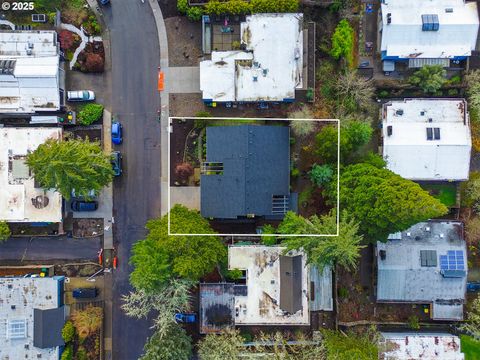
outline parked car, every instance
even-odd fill
[[[120,176],[122,173],[122,156],[120,152],[118,151],[114,151],[113,153],[112,151],[111,159],[112,167],[114,171],[114,175],[116,176]]]
[[[73,298],[93,298],[97,297],[98,294],[97,289],[96,287],[92,288],[74,288],[72,294]]]
[[[112,124],[111,133],[112,142],[117,145],[122,143],[123,139],[123,129],[122,125],[118,121],[114,121]]]
[[[93,91],[89,90],[80,90],[76,91],[68,91],[67,94],[67,100],[70,101],[91,101],[95,100],[95,95]]]
[[[475,292],[480,291],[480,282],[467,282],[467,292]]]
[[[192,313],[176,313],[175,316],[175,321],[178,323],[195,323],[196,321],[196,314]]]
[[[72,211],[82,212],[89,211],[96,211],[98,208],[98,202],[96,201],[91,201],[73,200],[71,203],[71,207]]]

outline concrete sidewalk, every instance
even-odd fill
[[[169,211],[168,206],[168,171],[169,163],[168,154],[169,118],[169,88],[173,78],[169,66],[168,57],[169,59],[168,49],[167,33],[162,13],[158,1],[154,0],[150,0],[149,3],[151,7],[155,21],[159,40],[160,52],[160,65],[161,69],[164,73],[166,86],[164,91],[160,93],[161,103],[161,135],[160,139],[161,149],[161,172],[160,187],[161,215],[163,216]]]

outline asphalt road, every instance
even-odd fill
[[[153,16],[149,4],[140,0],[117,0],[112,2],[111,6],[103,10],[105,21],[110,31],[110,38],[112,67],[111,74],[112,94],[112,113],[124,126],[124,140],[122,145],[115,147],[123,153],[123,176],[114,182],[114,240],[120,265],[113,273],[113,318],[112,359],[117,360],[131,360],[138,359],[142,352],[144,344],[150,332],[150,323],[146,320],[137,320],[126,317],[120,308],[122,295],[131,290],[127,279],[132,269],[128,264],[132,244],[145,236],[145,224],[147,220],[160,215],[160,126],[157,120],[157,111],[160,107],[160,98],[157,88],[157,75],[160,57],[157,33]]]
[[[54,260],[90,260],[97,261],[98,252],[102,246],[102,241],[101,237],[76,239],[63,236],[58,237],[17,237],[9,239],[7,242],[0,244],[0,260],[6,261],[7,260],[36,261],[46,261],[50,262]]]

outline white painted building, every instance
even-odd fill
[[[469,176],[471,145],[471,137],[467,104],[464,99],[405,99],[401,101],[391,101],[383,105],[382,114],[383,156],[387,163],[387,168],[407,179],[420,181],[441,180],[458,181],[467,180]]]
[[[26,155],[34,150],[48,139],[61,139],[63,131],[59,128],[0,128],[0,220],[11,222],[62,222],[62,197],[57,191],[51,190],[45,191],[40,187],[36,186],[34,178],[25,162]]]
[[[465,360],[465,355],[461,352],[460,337],[446,333],[427,333],[413,332],[403,333],[381,332],[381,337],[379,343],[379,358],[386,360],[413,359],[432,360]]]
[[[59,45],[57,41],[57,35],[55,31],[0,31],[0,114],[29,114],[58,111],[63,104],[64,90],[64,73],[60,66],[59,51]]]
[[[457,61],[467,59],[475,49],[479,26],[479,18],[477,10],[477,3],[473,1],[455,0],[383,0],[381,6],[381,13],[379,25],[379,29],[381,36],[381,44],[380,48],[382,59],[384,63],[384,70],[393,70],[392,68],[385,69],[385,66],[389,66],[398,61],[406,62],[411,67],[420,67],[426,64],[440,64],[447,68],[452,60]]]
[[[258,14],[247,16],[245,22],[241,23],[241,43],[245,50],[227,51],[212,51],[211,60],[200,61],[200,87],[204,102],[258,102],[265,101],[292,102],[295,97],[295,89],[303,87],[303,14],[290,13],[288,14]]]
[[[309,310],[309,274],[306,263],[306,256],[301,253],[292,252],[284,255],[285,247],[261,246],[230,246],[228,250],[228,263],[229,269],[238,269],[246,271],[246,291],[243,295],[239,294],[235,295],[235,325],[308,325],[310,321]]]
[[[65,321],[65,313],[63,305],[63,275],[51,278],[0,278],[0,359],[4,360],[8,359],[12,360],[29,359],[54,360],[60,359],[61,348],[64,344],[60,333]]]

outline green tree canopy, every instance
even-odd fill
[[[11,232],[8,223],[5,221],[0,221],[0,243],[5,241],[8,240],[11,235]]]
[[[148,339],[144,347],[144,353],[138,360],[189,360],[192,354],[192,348],[191,339],[180,325],[176,324],[171,324],[165,334],[162,334],[157,331]]]
[[[369,123],[355,120],[340,121],[341,126],[340,131],[340,159],[342,163],[347,163],[351,156],[359,150],[363,146],[369,142],[373,133],[373,130]],[[316,136],[316,154],[321,159],[319,160],[327,164],[337,164],[338,150],[338,128],[333,125],[326,125]]]
[[[358,335],[352,332],[345,334],[337,331],[329,330],[322,330],[323,338],[323,343],[325,347],[327,355],[327,359],[344,360],[369,360],[378,359],[378,351],[377,338],[378,336],[376,330],[370,328],[370,330],[360,335]]]
[[[339,236],[309,237],[285,237],[282,243],[287,245],[287,249],[303,249],[307,255],[308,262],[317,266],[321,269],[326,266],[331,266],[338,265],[349,270],[355,269],[360,255],[362,237],[358,234],[359,224],[343,210],[340,218],[339,231]],[[315,215],[307,219],[292,212],[288,212],[276,231],[281,234],[330,234],[335,235],[337,232],[337,218],[334,212],[328,215],[320,216]]]
[[[441,202],[431,196],[417,184],[403,178],[387,169],[379,168],[369,164],[361,163],[348,166],[343,169],[340,178],[340,202],[341,208],[346,210],[360,222],[360,231],[369,241],[386,241],[389,234],[395,232],[402,231],[419,222],[444,215],[449,211]],[[332,181],[328,194],[331,201],[336,201],[336,183]]]
[[[314,164],[312,167],[311,171],[309,172],[310,180],[311,180],[313,184],[320,187],[330,182],[333,176],[334,172],[331,166],[327,164],[323,165]]]
[[[146,226],[148,233],[145,240],[141,240],[134,245],[130,262],[135,267],[129,279],[135,288],[153,291],[170,277],[177,277],[197,281],[203,276],[214,270],[215,266],[226,258],[226,249],[218,236],[206,236],[168,235],[168,214],[163,217],[148,221]],[[176,204],[170,212],[170,234],[215,234],[208,222],[198,212]]]
[[[424,93],[435,93],[445,84],[446,80],[446,72],[441,65],[425,65],[410,76],[408,80],[410,84],[420,87]]]
[[[347,19],[342,19],[337,26],[333,35],[332,36],[332,47],[330,51],[330,55],[337,60],[341,57],[345,58],[345,59],[350,66],[353,64],[353,58],[354,36],[354,31]]]
[[[66,200],[70,199],[72,190],[75,189],[75,193],[81,196],[88,197],[88,193],[93,189],[97,192],[112,181],[113,173],[110,156],[105,154],[100,147],[99,143],[75,139],[65,141],[53,139],[49,139],[38,147],[35,151],[27,155],[26,162],[30,169],[34,173],[35,179],[44,189],[55,189],[61,193]]]

